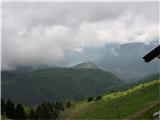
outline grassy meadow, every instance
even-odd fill
[[[84,119],[123,119],[127,119],[133,116],[134,118],[139,119],[141,118],[142,119],[152,118],[152,113],[160,108],[156,106],[158,105],[159,106],[159,99],[160,101],[159,94],[160,96],[159,90],[160,84],[160,80],[155,80],[150,82],[141,84],[127,90],[128,91],[117,92],[103,96],[101,100],[97,101],[88,102],[86,101],[82,101],[78,103],[76,103],[70,108],[66,110],[65,111],[62,115],[61,118],[66,119],[75,119],[79,120]],[[144,112],[142,110],[144,109],[148,109]],[[155,106],[157,107],[149,107],[151,106]],[[138,110],[140,114],[141,113],[139,116],[138,112]],[[137,113],[138,115],[134,114]]]

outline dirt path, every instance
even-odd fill
[[[160,102],[155,102],[157,103],[152,103],[148,106],[144,108],[139,111],[134,113],[134,114],[131,115],[126,118],[122,119],[125,120],[134,120],[139,118],[145,113],[151,109],[158,105],[160,105]]]

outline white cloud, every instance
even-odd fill
[[[15,9],[11,9],[13,5],[9,6],[3,7],[4,11],[3,10],[2,27],[3,28],[2,35],[2,69],[12,69],[19,65],[36,65],[40,64],[51,65],[58,63],[63,58],[65,50],[69,50],[74,51],[78,53],[82,53],[84,47],[101,47],[106,44],[115,43],[120,43],[120,44],[132,42],[149,42],[153,40],[158,39],[159,35],[158,26],[160,25],[155,20],[157,16],[151,20],[151,18],[147,19],[146,20],[146,16],[151,14],[155,12],[152,6],[155,6],[155,4],[151,5],[152,10],[146,13],[142,14],[145,11],[141,10],[137,11],[132,8],[136,8],[136,4],[132,5],[129,4],[130,7],[126,7],[126,9],[121,10],[123,5],[115,4],[115,5],[112,2],[111,6],[103,3],[97,6],[93,3],[94,7],[90,6],[88,3],[77,6],[79,7],[74,7],[68,3],[65,5],[64,3],[55,9],[52,5],[47,4],[46,6],[40,5],[44,9],[40,9],[41,7],[34,8],[34,4],[33,6],[23,8],[24,4],[20,3]],[[149,5],[144,5],[144,9],[146,9]],[[116,10],[112,9],[113,6],[118,8]],[[108,9],[106,6],[110,6]],[[115,51],[113,51],[115,55]]]
[[[75,48],[74,51],[78,53],[83,53],[83,48]]]

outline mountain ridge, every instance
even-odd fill
[[[98,68],[95,64],[90,61],[88,61],[86,62],[80,63],[74,66],[73,67],[73,68],[77,68],[90,69],[98,69]]]
[[[100,94],[108,92],[114,90],[119,86],[125,83],[113,74],[99,69],[87,69],[79,68],[81,69],[69,68],[49,68],[47,69],[43,69],[37,70],[30,72],[3,72],[1,73],[2,79],[1,77],[2,83],[1,81],[2,89],[2,94],[1,94],[4,99],[8,99],[8,98],[12,99],[16,102],[25,104],[34,105],[38,104],[46,100],[48,101],[67,100],[78,100],[86,98],[88,96]]]

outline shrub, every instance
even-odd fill
[[[71,106],[71,102],[69,101],[67,101],[66,106],[68,108],[72,107]]]
[[[90,102],[94,100],[93,97],[89,97],[87,100],[87,102]]]
[[[102,98],[102,96],[96,96],[95,101],[101,100]]]
[[[55,106],[56,110],[60,112],[60,111],[64,111],[64,106],[63,102],[57,101],[55,104]]]

